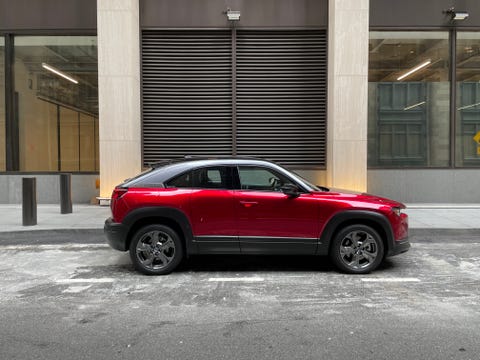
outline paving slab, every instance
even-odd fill
[[[60,205],[37,205],[37,225],[27,226],[22,226],[22,209],[21,205],[2,204],[0,207],[0,233],[23,232],[45,230],[62,230],[103,229],[105,219],[112,215],[109,206],[87,205],[74,204],[72,214],[60,214]],[[473,231],[480,228],[480,205],[470,204],[408,204],[406,212],[409,216],[409,224],[411,229],[465,229]]]
[[[69,214],[60,214],[60,205],[37,205],[37,225],[27,226],[22,226],[22,209],[21,205],[12,205],[0,205],[0,232],[39,231],[37,230],[74,229],[102,229],[106,218],[111,216],[110,208],[93,205],[73,205],[73,212]]]

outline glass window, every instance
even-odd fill
[[[96,169],[96,151],[97,151],[95,143],[95,128],[96,122],[94,117],[83,114],[80,114],[79,135],[79,147],[80,167],[80,171],[91,171],[92,169]]]
[[[31,171],[56,171],[58,168],[58,131],[57,126],[58,110],[58,106],[47,102],[38,102],[34,108],[39,114],[30,111],[28,107],[22,106],[18,106],[19,130],[19,144],[20,152],[19,154],[20,170]],[[19,97],[16,97],[17,102]]]
[[[19,148],[11,151],[18,151],[19,163],[16,167],[21,171],[97,171],[98,141],[98,109],[98,78],[97,45],[95,36],[16,36],[14,42],[15,112],[19,130]]]
[[[59,117],[60,137],[60,157],[61,171],[79,171],[79,113],[64,107],[60,107]]]
[[[94,120],[94,131],[95,151],[95,171],[99,171],[100,166],[99,153],[99,121],[98,117],[95,117]]]
[[[182,174],[167,182],[166,187],[185,188],[190,187],[194,188],[215,189],[228,189],[231,182],[229,174],[230,172],[228,167],[210,167],[208,168],[201,168]]]
[[[271,171],[267,169],[255,167],[239,167],[239,175],[240,179],[241,189],[246,190],[271,191],[281,191],[282,186],[291,182],[288,178],[280,174]]]
[[[456,77],[457,81],[456,88],[457,95],[456,116],[456,166],[463,167],[480,167],[480,57],[480,32],[458,32],[456,46]]]
[[[193,186],[197,188],[215,188],[219,189],[222,188],[227,189],[227,177],[226,168],[222,167],[220,168],[206,168],[198,169],[193,172]]]
[[[192,171],[183,174],[176,177],[168,182],[166,185],[167,188],[185,188],[192,187]]]
[[[450,165],[450,139],[449,104],[450,96],[449,73],[449,47],[448,32],[414,32],[374,31],[370,33],[369,50],[369,111],[368,134],[368,164],[372,167],[445,167]]]
[[[0,171],[6,171],[6,137],[5,133],[6,129],[5,116],[5,65],[5,41],[4,37],[0,37]]]

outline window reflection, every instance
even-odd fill
[[[79,113],[69,109],[64,108],[60,108],[60,171],[79,171],[79,119]]]
[[[83,114],[80,114],[79,135],[79,161],[80,171],[91,171],[91,169],[96,169],[96,162],[95,127],[97,123],[94,117]]]
[[[15,45],[14,50],[15,62],[14,67],[16,110],[19,132],[19,149],[12,149],[19,152],[19,163],[14,170],[27,171],[96,171],[95,158],[96,154],[98,126],[98,77],[96,36],[19,36],[14,39]]]
[[[475,135],[480,132],[480,32],[457,32],[456,53],[457,104],[456,141],[456,166],[475,167],[480,166],[480,145],[474,139]]]
[[[4,61],[5,57],[5,52],[4,47],[5,41],[3,37],[0,37],[0,171],[6,171],[6,139],[5,106],[5,65]]]
[[[448,32],[371,32],[369,46],[369,93],[368,158],[369,166],[376,167],[443,167],[449,165],[449,96],[450,92],[449,79],[449,50]]]

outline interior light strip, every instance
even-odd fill
[[[71,82],[75,84],[78,84],[78,81],[72,77],[53,67],[45,63],[42,63],[42,67],[47,70],[57,75],[62,77]]]
[[[431,64],[431,60],[430,59],[426,61],[413,68],[397,78],[398,82],[399,81],[403,79],[421,69]]]
[[[480,105],[480,101],[479,103],[472,104],[464,106],[461,107],[456,110],[463,110],[467,109]]]
[[[422,105],[426,103],[426,101],[422,101],[422,102],[417,103],[406,107],[403,109],[404,111],[409,110]]]

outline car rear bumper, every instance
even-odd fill
[[[127,236],[128,230],[126,226],[121,223],[114,222],[112,218],[108,218],[105,222],[104,228],[104,232],[107,238],[108,244],[113,248],[120,251],[128,251],[127,242]]]
[[[389,250],[389,251],[386,256],[392,256],[400,254],[405,252],[409,250],[410,246],[411,246],[409,241],[408,238],[405,238],[399,241],[394,241],[393,245]]]

